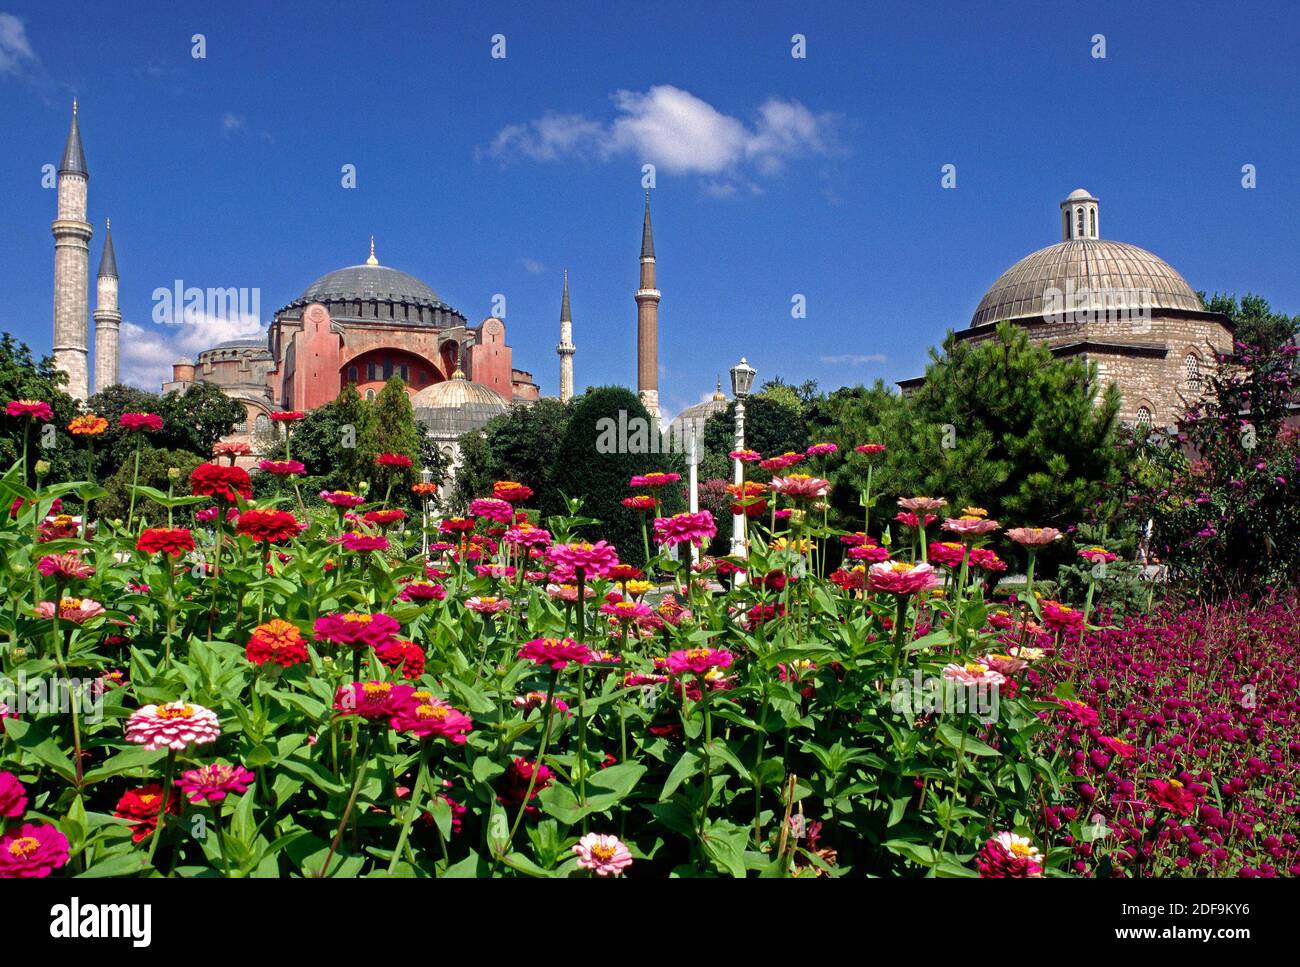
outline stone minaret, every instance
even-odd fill
[[[1091,195],[1087,190],[1080,188],[1075,190],[1060,204],[1062,215],[1063,241],[1093,239],[1099,239],[1099,200]]]
[[[634,299],[637,303],[638,333],[637,349],[638,359],[638,390],[641,401],[652,417],[659,418],[658,369],[658,306],[662,295],[656,287],[656,264],[651,226],[649,195],[647,190],[646,195],[640,263],[640,284]]]
[[[52,225],[55,247],[53,352],[57,368],[69,375],[67,390],[74,399],[83,400],[89,396],[89,322],[88,275],[89,242],[94,231],[86,220],[88,173],[77,118],[77,108],[75,100],[70,128],[58,174],[57,191],[57,216]]]
[[[559,398],[562,403],[566,403],[573,397],[573,359],[576,349],[572,341],[572,326],[567,268],[564,272],[564,280],[560,324],[560,340],[556,350],[560,358],[560,373]]]
[[[95,333],[94,388],[96,393],[119,383],[119,330],[122,317],[119,310],[118,291],[119,280],[111,234],[111,221],[106,223],[106,233],[101,260],[97,275],[97,301],[94,313]]]

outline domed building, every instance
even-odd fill
[[[504,409],[514,402],[535,402],[540,395],[531,373],[514,367],[504,321],[491,316],[475,326],[419,278],[379,263],[372,238],[369,258],[362,264],[331,271],[308,286],[301,295],[275,313],[266,338],[229,341],[200,353],[196,363],[184,358],[173,364],[173,379],[163,390],[183,389],[194,382],[211,382],[246,405],[247,419],[229,439],[249,442],[270,427],[269,413],[280,410],[309,411],[334,400],[346,385],[353,384],[363,398],[373,399],[390,377],[400,376],[414,400],[458,377],[459,383],[487,392],[480,402]],[[450,425],[443,409],[452,400],[476,392],[458,387],[422,409],[440,413],[438,426]]]
[[[1026,329],[1032,339],[1047,343],[1056,356],[1080,356],[1096,365],[1101,384],[1116,383],[1122,395],[1120,418],[1126,422],[1164,425],[1179,418],[1189,402],[1200,395],[1204,375],[1214,366],[1214,353],[1232,347],[1232,325],[1226,316],[1206,310],[1194,290],[1174,268],[1154,254],[1135,245],[1102,239],[1099,234],[1099,201],[1084,189],[1075,189],[1061,204],[1062,241],[1034,252],[1014,264],[999,277],[979,301],[968,328],[955,334],[958,341],[987,339],[1000,321],[1010,321]],[[921,376],[898,384],[907,392],[924,381]]]
[[[722,390],[719,377],[711,398],[683,409],[670,424],[668,432],[670,439],[685,448],[689,447],[689,432],[692,425],[696,428],[698,447],[703,450],[703,428],[709,417],[727,410],[729,402]]]
[[[489,387],[469,381],[460,369],[456,369],[449,380],[433,384],[417,392],[412,399],[412,405],[417,419],[426,427],[429,437],[435,441],[449,462],[449,469],[459,468],[461,460],[459,440],[462,434],[483,428],[491,419],[508,411],[511,403]]]

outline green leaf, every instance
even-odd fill
[[[701,766],[701,759],[691,751],[687,750],[682,755],[672,769],[659,796],[659,801],[663,802],[670,798],[683,781],[698,772]]]

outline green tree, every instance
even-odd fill
[[[1274,352],[1295,335],[1300,327],[1300,316],[1290,316],[1273,310],[1266,298],[1248,292],[1239,302],[1234,294],[1216,293],[1209,299],[1202,290],[1198,295],[1207,310],[1226,314],[1235,325],[1234,340],[1263,350],[1267,353]]]
[[[408,494],[410,485],[418,481],[423,456],[422,443],[426,435],[422,426],[416,420],[405,382],[395,375],[387,381],[372,403],[374,417],[372,423],[374,452],[401,454],[411,459],[413,466],[406,468],[375,466],[374,473],[380,484],[396,493]]]
[[[55,429],[52,446],[42,447],[40,427],[32,428],[30,445],[33,465],[38,458],[51,462],[51,479],[80,479],[84,477],[84,461],[80,448],[75,447],[65,428],[76,412],[75,402],[62,388],[67,382],[66,375],[55,369],[52,355],[34,361],[29,346],[18,341],[8,332],[0,335],[0,405],[19,399],[39,400],[50,404],[54,414],[51,424]],[[0,427],[0,458],[7,467],[21,459],[28,420],[5,417]],[[29,484],[35,482],[29,466]],[[43,439],[51,439],[47,431]]]
[[[885,410],[881,441],[889,446],[882,472],[876,475],[884,514],[897,495],[944,495],[955,510],[969,503],[983,506],[1006,527],[1051,525],[1063,528],[1092,517],[1098,503],[1120,479],[1120,457],[1115,443],[1120,396],[1115,386],[1099,387],[1095,366],[1074,358],[1055,358],[1046,346],[1030,341],[1023,329],[1004,322],[991,339],[975,344],[957,340],[950,331],[941,353],[933,349],[923,384],[897,407]]]
[[[377,451],[373,407],[360,397],[354,384],[348,383],[335,400],[313,410],[294,428],[291,438],[291,454],[305,465],[308,481],[304,490],[313,494],[323,489],[339,489],[357,491],[362,481],[372,478]],[[269,459],[283,459],[283,439],[267,441],[262,454]]]
[[[752,395],[745,403],[745,446],[769,457],[792,450],[802,452],[809,444],[808,426],[803,414],[803,407],[797,396],[788,388]],[[731,478],[727,454],[735,449],[735,405],[734,400],[722,411],[713,415],[705,422],[703,443],[705,453],[701,463],[701,474]]]
[[[170,483],[169,470],[176,468],[178,477],[174,484],[174,492],[179,495],[188,493],[188,479],[194,468],[205,461],[204,457],[187,450],[173,450],[146,448],[141,453],[139,484],[167,492]],[[130,489],[133,481],[134,453],[131,460],[121,464],[101,484],[109,494],[94,505],[96,513],[104,519],[127,519],[130,502]],[[166,511],[147,499],[137,498],[135,505],[138,529],[148,526],[165,526],[167,518]],[[179,521],[188,520],[189,507],[180,512]],[[142,516],[146,522],[140,523]]]
[[[609,439],[607,420],[618,426],[620,412],[626,412],[626,424],[633,427],[639,418],[649,425],[651,418],[635,393],[621,386],[594,387],[573,401],[565,432],[554,451],[550,472],[553,483],[549,490],[539,494],[542,513],[555,514],[563,512],[563,496],[584,498],[583,513],[602,522],[598,532],[618,547],[621,559],[633,563],[644,563],[640,517],[622,506],[621,501],[631,493],[628,484],[632,476],[653,471],[683,472],[681,454],[627,452],[631,441],[619,441],[612,448],[601,444]],[[666,487],[661,494],[666,503],[665,512],[674,512],[684,504],[681,487]]]
[[[556,484],[552,475],[555,471],[554,456],[556,442],[563,437],[568,419],[568,407],[555,399],[543,399],[531,405],[513,407],[506,413],[493,418],[482,430],[464,436],[461,441],[462,463],[454,490],[458,507],[474,497],[485,495],[494,481],[502,479],[514,480],[529,486],[537,496],[551,492]],[[471,436],[475,441],[466,443]]]

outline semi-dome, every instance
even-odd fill
[[[1173,267],[1152,253],[1137,246],[1098,238],[1098,202],[1087,190],[1079,188],[1061,203],[1064,240],[1028,255],[1006,270],[985,293],[971,318],[971,328],[1004,320],[1035,318],[1061,308],[1062,300],[1071,299],[1071,294],[1099,293],[1096,297],[1113,309],[1165,309],[1199,311],[1204,309],[1195,291]]]
[[[470,431],[480,429],[494,417],[508,411],[510,404],[506,399],[489,387],[465,379],[464,374],[458,369],[450,379],[422,389],[412,397],[411,403],[417,418],[426,425],[433,436],[453,438]]]

